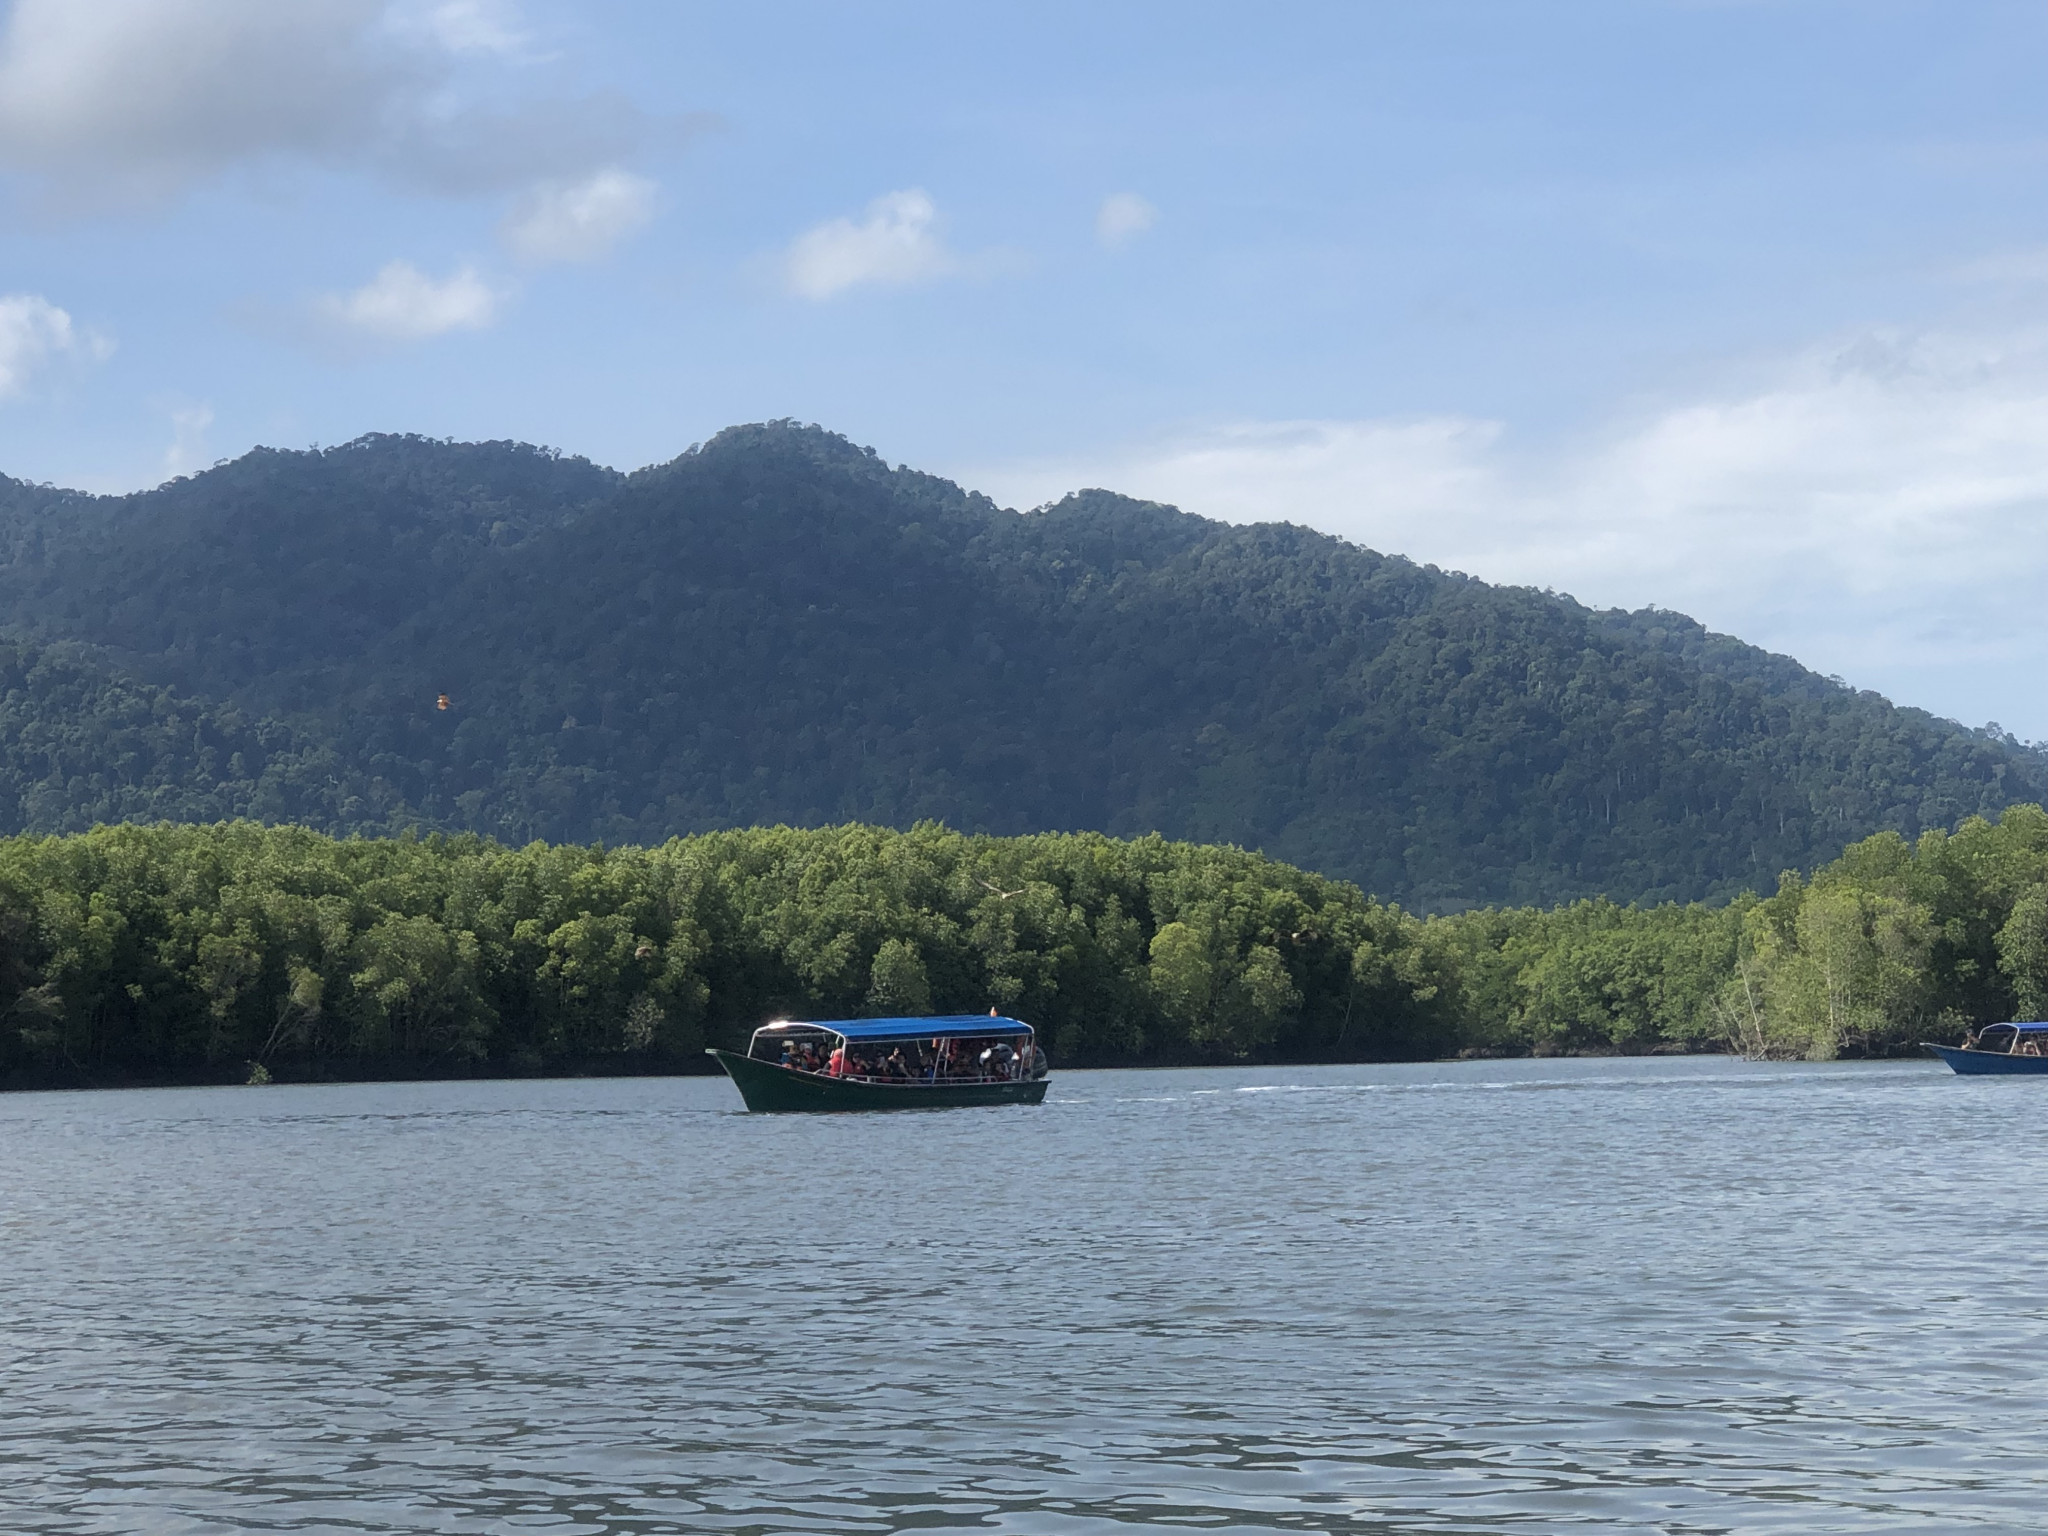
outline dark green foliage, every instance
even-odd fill
[[[0,602],[26,635],[94,647],[60,654],[96,702],[66,722],[56,693],[26,692],[14,719],[62,740],[61,763],[0,761],[0,805],[20,828],[56,830],[103,816],[292,816],[335,831],[430,827],[497,837],[656,843],[671,835],[748,824],[945,823],[995,835],[1071,827],[1242,843],[1428,911],[1488,902],[1726,898],[1886,827],[1910,836],[2048,793],[2042,754],[1856,693],[1670,614],[1598,613],[1549,594],[1487,586],[1289,526],[1227,527],[1094,490],[1022,516],[813,429],[774,424],[734,429],[670,464],[626,476],[516,445],[373,438],[322,453],[263,452],[141,496],[97,499],[0,482]],[[221,738],[211,756],[130,724],[146,701]]]
[[[1458,1042],[1468,1051],[1503,1054],[1720,1050],[1738,1046],[1724,997],[1737,957],[1745,899],[1727,907],[1689,906],[1623,907],[1597,898],[1550,910],[1522,909],[1476,911],[1430,921],[1424,944],[1457,983]]]
[[[395,795],[351,769],[336,752],[274,718],[252,720],[233,705],[210,704],[119,674],[84,647],[62,643],[46,646],[0,642],[0,828],[71,831],[115,821],[198,820],[238,817],[371,827],[408,821]]]
[[[1483,910],[1430,920],[1417,947],[1448,981],[1453,1029],[1443,1044],[1485,1053],[1726,1049],[1754,1056],[1896,1055],[1914,1052],[1923,1040],[1957,1044],[1968,1030],[1990,1022],[2048,1015],[2048,811],[2020,803],[1995,820],[1967,817],[1953,832],[1932,828],[1910,843],[1890,831],[1859,841],[1809,877],[1787,871],[1767,900],[1746,895],[1726,906],[1621,907],[1599,899],[1547,910]]]
[[[337,840],[303,828],[254,824],[98,828],[82,835],[0,839],[0,1083],[244,1080],[256,1066],[280,1078],[689,1070],[706,1042],[735,1044],[769,1018],[1002,1010],[1034,1023],[1061,1064],[1408,1059],[1443,1055],[1724,1050],[1760,1055],[1891,1054],[2041,1005],[2048,979],[2048,812],[2021,806],[1907,843],[1890,833],[1856,844],[1810,879],[1787,874],[1775,896],[1723,905],[1624,907],[1596,898],[1549,910],[1484,909],[1422,921],[1333,881],[1237,849],[1076,833],[972,838],[929,824],[904,832],[860,826],[711,833],[650,848],[497,845],[471,835]]]
[[[281,1077],[694,1069],[705,1041],[737,1043],[765,1019],[1002,1008],[1034,1022],[1059,1058],[1073,1063],[1427,1055],[1449,1036],[1444,994],[1413,920],[1336,883],[1236,850],[1081,834],[993,840],[926,826],[904,833],[861,827],[719,833],[651,848],[499,847],[474,837],[335,840],[302,828],[236,822],[203,827],[107,827],[82,835],[0,841],[0,1081],[242,1080],[254,1063]],[[1200,982],[1161,975],[1161,934],[1178,935]]]
[[[2033,886],[2016,902],[1995,937],[2000,969],[2013,988],[2012,1018],[2030,1023],[2048,1019],[2048,881]]]

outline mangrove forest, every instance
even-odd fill
[[[1832,863],[1723,903],[1623,905],[1607,899],[1419,917],[1338,881],[1233,847],[1083,833],[979,837],[926,822],[904,832],[862,825],[713,832],[641,847],[496,843],[475,834],[351,838],[252,822],[101,826],[78,834],[0,838],[0,1083],[21,1086],[699,1070],[705,1044],[736,1042],[765,1019],[1000,1010],[1034,1022],[1058,1066],[1415,1059],[1462,1055],[1719,1051],[1818,1058],[1899,1053],[1995,1018],[2040,1018],[2048,1007],[2048,812],[2028,803],[1909,840],[1888,832],[1852,844]]]

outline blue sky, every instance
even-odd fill
[[[0,471],[98,489],[135,488],[262,444],[334,443],[371,429],[533,440],[625,467],[665,459],[730,422],[795,415],[1024,506],[1101,483],[1230,519],[1283,517],[1489,578],[1557,588],[1598,604],[1666,605],[1910,703],[2048,739],[2048,90],[2048,9],[2038,4],[1741,3],[1077,4],[705,4],[583,0],[14,0],[0,36]]]

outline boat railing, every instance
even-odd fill
[[[748,1057],[795,1073],[869,1085],[934,1086],[1026,1082],[1045,1076],[1045,1060],[1029,1027],[1007,1019],[991,1032],[960,1032],[957,1019],[943,1019],[943,1036],[916,1029],[857,1037],[828,1023],[778,1020],[755,1030],[745,1053]],[[908,1057],[893,1071],[882,1071],[884,1052]]]
[[[925,1087],[958,1084],[1022,1081],[1017,1077],[983,1074],[948,1076],[935,1079],[927,1076],[909,1077],[875,1076],[847,1074],[836,1080],[888,1086]]]

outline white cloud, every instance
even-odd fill
[[[458,194],[511,189],[542,178],[569,179],[616,160],[640,137],[645,122],[631,105],[611,96],[574,100],[517,97],[512,106],[485,111],[466,100],[456,68],[465,56],[506,55],[521,42],[509,7],[468,0],[426,6],[358,0],[16,0],[0,33],[0,168],[33,177],[49,201],[70,208],[163,202],[208,177],[241,165],[277,159],[352,166]]]
[[[68,313],[39,295],[17,293],[0,296],[0,400],[22,398],[53,368],[62,364],[102,360],[113,351],[112,342],[97,333],[77,327]]]
[[[1120,249],[1141,234],[1152,228],[1157,221],[1159,210],[1149,201],[1136,193],[1124,192],[1106,196],[1097,211],[1096,228],[1098,240],[1109,249]]]
[[[1559,588],[1595,605],[1668,607],[1856,682],[1972,722],[1994,716],[2025,734],[2048,739],[2048,623],[2039,596],[2048,586],[2048,336],[1907,338],[1876,333],[1783,360],[1758,387],[1670,407],[1583,444],[1520,451],[1500,423],[1457,418],[1243,423],[1082,463],[1026,465],[965,478],[1018,506],[1039,503],[1081,484],[1101,485],[1231,521],[1288,520],[1494,581]]]
[[[407,261],[396,260],[385,265],[371,282],[346,294],[328,295],[318,301],[317,314],[338,330],[364,337],[388,341],[421,340],[454,331],[485,329],[496,321],[505,295],[470,266],[463,266],[441,281],[429,277]]]
[[[936,206],[923,190],[909,189],[889,193],[870,202],[861,220],[839,218],[810,229],[793,243],[785,257],[785,276],[790,290],[807,299],[823,300],[862,284],[904,286],[943,277],[960,266],[938,236]]]
[[[439,46],[452,54],[518,54],[530,41],[513,7],[502,0],[439,0],[419,8],[399,8],[392,13],[392,24],[401,31],[413,29],[426,33]]]
[[[621,239],[645,225],[651,215],[655,183],[645,178],[612,166],[572,183],[548,182],[529,191],[500,227],[503,239],[519,255],[534,262],[579,262],[600,259]]]
[[[168,413],[173,432],[173,439],[162,460],[163,475],[167,478],[188,474],[202,467],[206,461],[205,448],[206,433],[215,420],[214,409],[204,401],[171,405]]]

